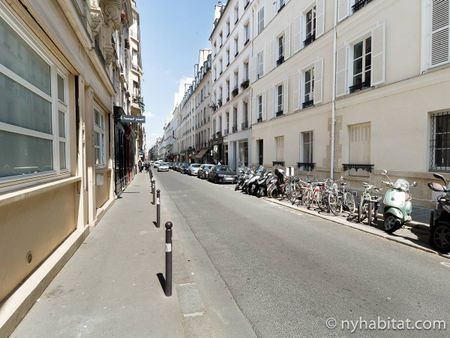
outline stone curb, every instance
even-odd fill
[[[312,216],[319,217],[326,220],[331,221],[338,224],[347,226],[357,230],[371,234],[389,240],[417,249],[430,253],[438,255],[443,258],[450,259],[450,254],[445,255],[438,252],[430,248],[416,244],[405,238],[396,236],[390,235],[381,230],[367,226],[358,224],[359,223],[353,223],[343,219],[338,216],[333,216],[323,215],[315,211],[309,210],[305,208],[294,206],[289,203],[282,202],[275,199],[271,199],[267,197],[262,198],[268,202],[280,205]],[[430,228],[424,223],[416,222],[412,222],[408,224],[422,228],[425,227],[426,229]]]

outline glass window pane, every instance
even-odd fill
[[[353,64],[354,74],[358,74],[362,72],[362,58],[358,58],[360,59],[354,60]]]
[[[65,113],[60,111],[59,112],[59,136],[62,137],[66,138],[65,127]]]
[[[52,141],[3,131],[0,131],[0,152],[3,156],[0,156],[0,177],[6,177],[44,172],[53,170],[53,156]]]
[[[365,52],[366,54],[371,52],[371,37],[370,37],[366,39],[366,45]]]
[[[4,20],[0,18],[0,63],[50,96],[51,80],[50,66],[13,30],[10,27]]]
[[[64,79],[59,75],[57,76],[58,90],[58,99],[63,102],[65,102]]]
[[[363,42],[359,42],[361,43],[357,43],[354,47],[354,57],[355,59],[362,56],[363,46]]]
[[[49,134],[52,134],[52,111],[50,102],[37,95],[8,77],[0,73],[0,121],[9,124],[38,131]]]
[[[59,143],[59,147],[60,165],[60,169],[67,169],[66,160],[66,144],[65,142],[61,142]]]

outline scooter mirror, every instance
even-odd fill
[[[383,175],[387,175],[387,173],[388,173],[386,169],[385,168],[382,172]]]
[[[435,182],[430,182],[429,184],[428,182],[428,187],[432,190],[436,192],[443,192],[445,191],[444,187],[440,184]]]
[[[414,181],[411,186],[414,187],[418,186],[417,185],[417,182],[415,181]]]

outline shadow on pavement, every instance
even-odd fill
[[[165,292],[165,279],[163,275],[163,273],[157,273],[157,277],[159,281],[163,292]]]

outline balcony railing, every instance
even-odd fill
[[[278,116],[282,116],[283,114],[283,110],[281,110],[277,112],[276,113],[277,118]]]
[[[300,170],[309,171],[313,171],[315,167],[315,163],[311,162],[298,162],[297,165]]]
[[[228,135],[228,131],[230,131],[228,129],[224,129],[223,135],[226,136]]]
[[[233,89],[232,94],[233,97],[237,96],[239,92],[239,90],[237,87]]]
[[[218,100],[217,105],[219,107],[223,106],[222,105],[222,100]]]
[[[355,12],[359,10],[372,1],[373,0],[356,0],[354,5],[352,7],[353,12]]]
[[[248,38],[247,38],[244,44],[245,47],[249,42],[251,40]]]
[[[262,122],[262,116],[260,115],[257,119],[258,124],[260,122]]]
[[[282,62],[283,64],[285,60],[283,55],[281,55],[277,61],[276,60],[277,66],[278,66],[282,64]]]
[[[249,80],[247,80],[241,83],[241,88],[244,90],[249,87]]]
[[[370,81],[363,81],[365,82],[361,82],[349,87],[349,89],[350,93],[367,88],[370,88]]]
[[[363,170],[370,172],[374,169],[374,165],[372,164],[343,164],[343,168],[345,172],[346,171],[353,169],[358,170],[360,169]]]
[[[315,42],[315,34],[313,31],[313,33],[308,35],[304,41],[304,45],[305,47],[312,43],[314,40]]]
[[[238,131],[238,129],[237,125],[234,125],[232,128],[232,132],[234,133]]]
[[[281,166],[284,167],[285,165],[285,161],[273,161],[272,164],[273,162],[273,167],[277,166]]]
[[[242,123],[241,126],[241,130],[245,130],[248,129],[248,121],[246,121]]]
[[[226,102],[229,102],[230,101],[230,97],[229,96],[226,98]]]
[[[237,57],[239,53],[239,51],[236,51],[235,55],[233,56]]]
[[[283,2],[278,10],[279,13],[285,6],[285,3]]]
[[[314,105],[314,100],[311,100],[303,102],[302,106],[303,108],[304,109],[310,107]]]

